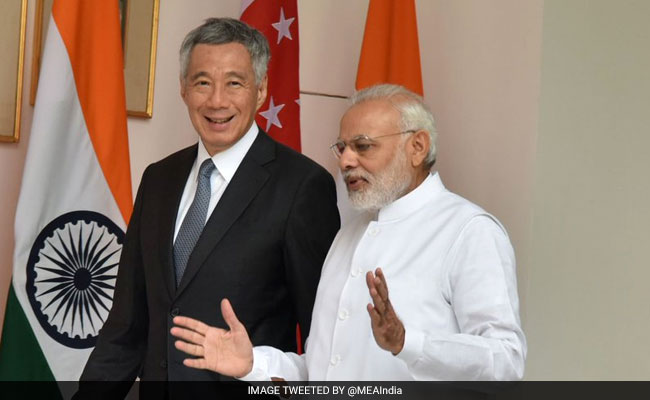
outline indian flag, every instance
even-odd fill
[[[357,73],[356,88],[359,90],[372,85],[382,83],[389,83],[401,85],[414,92],[423,95],[415,0],[370,0],[368,9],[362,46]]]
[[[8,300],[0,349],[0,380],[78,380],[82,370],[111,307],[124,234],[132,209],[132,204],[119,11],[117,1],[54,0],[43,56],[39,86],[15,223],[15,249],[13,261],[13,277]]]

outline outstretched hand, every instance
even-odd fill
[[[223,299],[221,303],[222,315],[230,330],[226,330],[210,326],[200,321],[186,317],[178,316],[173,319],[175,326],[171,330],[171,334],[180,339],[175,342],[176,348],[194,357],[185,359],[183,362],[186,366],[199,369],[208,369],[226,376],[241,377],[247,375],[253,368],[253,359],[252,344],[244,326],[237,318],[231,305],[227,299]]]
[[[405,329],[394,310],[388,296],[388,289],[385,277],[381,268],[377,268],[374,275],[370,270],[366,275],[366,280],[373,303],[366,306],[371,319],[371,324],[374,337],[379,347],[396,355],[401,351],[404,345],[405,333]]]

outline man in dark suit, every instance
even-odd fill
[[[173,317],[181,314],[205,321],[211,325],[226,327],[219,310],[220,299],[229,298],[256,345],[269,345],[289,351],[296,351],[296,323],[301,327],[303,339],[307,337],[321,265],[339,225],[334,180],[324,169],[309,159],[274,141],[257,127],[253,118],[267,96],[266,68],[270,55],[267,41],[260,32],[237,20],[212,18],[188,34],[181,48],[181,93],[200,142],[147,167],[143,175],[123,248],[112,309],[81,377],[82,381],[132,381],[138,376],[143,380],[222,380],[216,373],[185,367],[182,363],[184,357],[174,346],[170,332]]]

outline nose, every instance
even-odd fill
[[[214,85],[212,90],[207,100],[207,105],[212,108],[223,108],[227,107],[227,97],[225,88],[221,85]]]
[[[358,155],[349,147],[351,146],[346,146],[344,150],[339,159],[339,167],[341,171],[345,171],[354,168],[358,166]]]

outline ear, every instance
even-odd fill
[[[424,163],[430,147],[430,137],[429,133],[424,130],[419,130],[412,135],[409,141],[408,146],[408,154],[410,155],[410,159],[412,167],[417,168],[422,167]]]
[[[256,112],[263,105],[266,99],[267,95],[267,91],[268,79],[267,75],[265,75],[257,89],[257,101]]]

